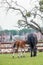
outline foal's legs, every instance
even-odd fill
[[[14,59],[15,48],[13,48],[13,52],[12,56]]]
[[[22,48],[19,48],[20,51],[18,51],[18,57],[22,57]]]
[[[18,46],[16,50],[16,48],[13,48],[13,52],[12,56],[14,59],[14,53],[17,52],[18,54]]]
[[[25,57],[25,48],[21,48],[21,57]]]
[[[25,57],[25,47],[24,50],[23,57]]]

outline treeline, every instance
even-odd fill
[[[21,35],[27,33],[34,32],[36,30],[30,29],[24,29],[20,30],[4,30],[0,31],[0,35],[3,34],[4,34],[11,35],[9,34],[14,35],[18,35],[16,34]]]

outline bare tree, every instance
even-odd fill
[[[1,4],[1,6],[2,4],[4,8],[5,7],[7,11],[7,14],[9,10],[14,10],[15,11],[16,10],[21,13],[21,14],[23,18],[23,19],[18,20],[18,24],[21,28],[21,25],[23,27],[32,28],[36,30],[41,32],[42,35],[43,33],[40,26],[34,21],[33,21],[34,17],[35,19],[37,15],[40,16],[40,17],[42,21],[43,16],[42,16],[38,13],[36,12],[41,10],[40,9],[40,8],[35,5],[35,6],[32,10],[28,12],[25,8],[17,3],[17,1],[14,2],[13,0],[10,0],[10,2],[7,0],[2,0]],[[29,22],[28,19],[30,17],[33,16],[33,20],[32,18]],[[6,3],[6,6],[4,6],[5,5]],[[13,6],[13,4],[14,4],[14,5]],[[23,9],[23,10],[22,11],[22,9]]]

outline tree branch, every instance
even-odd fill
[[[7,13],[11,9],[19,11],[24,19],[24,20],[19,20],[20,23],[20,26],[22,26],[23,27],[24,26],[24,27],[30,27],[41,32],[42,33],[40,26],[38,24],[33,21],[30,21],[31,23],[33,23],[33,24],[30,24],[27,19],[26,13],[28,13],[27,10],[23,6],[19,5],[17,2],[18,1],[14,2],[13,0],[11,0],[11,3],[6,0],[3,1],[2,3],[4,4],[7,4],[9,6],[7,7],[8,9],[7,9]],[[40,10],[36,7],[33,8],[35,13],[32,13],[33,10],[29,12],[34,15],[34,18],[36,18],[37,15],[40,16],[41,18],[43,18],[40,14],[37,14],[37,11],[35,11],[35,9],[37,10]],[[20,9],[20,7],[23,8],[27,12],[24,14],[24,12]],[[19,8],[18,7],[12,6],[12,3],[16,4],[16,6],[19,6]],[[34,26],[33,24],[35,24]],[[34,8],[36,8],[34,9]],[[23,22],[23,23],[22,23]]]
[[[15,4],[20,7],[23,8],[27,13],[27,10],[22,6],[17,3],[17,2],[16,0]]]
[[[41,32],[42,33],[41,29],[38,25],[38,24],[32,21],[31,22],[37,25],[35,26],[32,24],[27,23],[25,26],[25,24],[21,24],[21,21],[25,22],[26,24],[26,21],[22,20],[19,20],[20,24],[19,25],[23,27],[23,26],[28,27],[30,27],[36,30]],[[36,28],[36,26],[37,26],[37,27]]]
[[[30,22],[36,25],[40,30],[41,32],[41,29],[39,25],[32,20]]]

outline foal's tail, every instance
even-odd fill
[[[16,41],[13,46],[14,49],[16,46]]]

